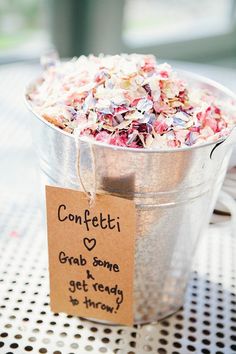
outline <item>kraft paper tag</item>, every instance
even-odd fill
[[[119,324],[133,325],[133,290],[134,268],[135,228],[135,207],[132,201],[108,195],[97,195],[94,204],[91,208],[84,193],[68,189],[46,186],[47,219],[48,235],[51,310],[55,312],[64,312],[68,314],[90,318],[106,320]]]

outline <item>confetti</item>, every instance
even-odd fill
[[[188,83],[166,63],[158,64],[152,55],[124,54],[112,56],[82,56],[67,62],[62,62],[55,56],[42,59],[43,71],[41,79],[34,89],[28,95],[34,111],[60,129],[72,134],[76,131],[81,136],[92,141],[98,141],[108,144],[130,148],[161,149],[187,147],[217,140],[228,135],[236,123],[236,103],[228,100],[221,101],[210,92]]]

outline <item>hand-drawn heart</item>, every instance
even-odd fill
[[[84,246],[90,251],[96,246],[96,239],[92,238],[93,239],[90,239],[86,237],[83,239]]]

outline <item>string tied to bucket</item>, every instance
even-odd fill
[[[90,141],[83,140],[79,137],[79,133],[75,129],[74,135],[75,139],[76,151],[76,155],[75,168],[79,185],[81,189],[85,194],[88,200],[90,208],[95,204],[96,196],[96,171],[95,167],[96,165],[95,160],[95,156],[93,146]]]

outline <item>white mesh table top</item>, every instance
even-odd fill
[[[199,244],[186,295],[184,307],[174,315],[156,324],[130,327],[110,326],[94,323],[80,318],[52,313],[49,307],[49,286],[48,282],[46,236],[43,226],[38,194],[40,189],[35,168],[35,161],[27,125],[27,113],[22,101],[23,87],[37,72],[37,65],[11,65],[0,68],[0,120],[1,124],[0,135],[0,264],[0,354],[48,353],[55,354],[71,354],[102,353],[143,354],[147,353],[174,354],[200,353],[207,354],[232,354],[236,352],[236,238],[232,236],[229,223],[211,225],[203,236]]]

